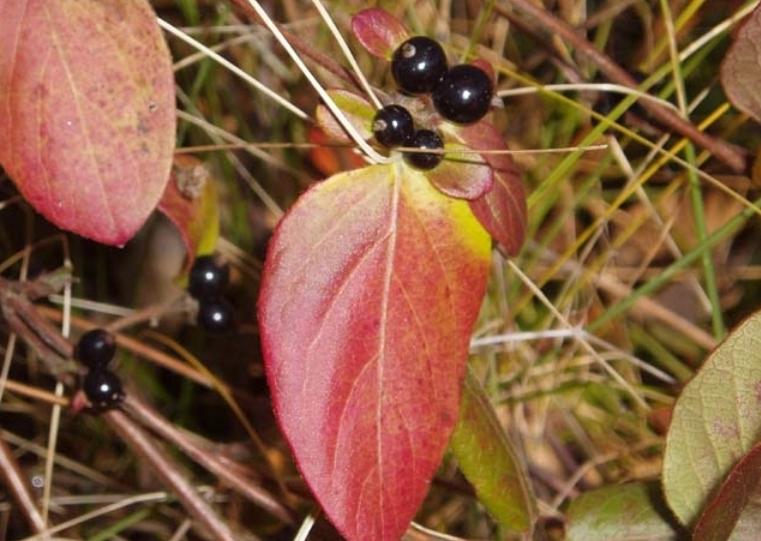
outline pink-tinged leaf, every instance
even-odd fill
[[[757,445],[734,466],[714,496],[705,508],[694,530],[693,540],[697,541],[752,540],[758,539],[761,528],[761,471],[761,444]]]
[[[493,188],[493,172],[491,166],[477,153],[467,152],[469,148],[455,143],[446,143],[445,148],[445,159],[435,168],[424,173],[430,182],[443,193],[455,198],[471,200],[477,199]]]
[[[527,221],[527,208],[525,192],[520,173],[509,154],[491,152],[508,150],[504,140],[494,126],[484,120],[472,125],[454,128],[454,135],[470,149],[485,151],[481,156],[493,169],[493,188],[479,198],[470,202],[471,209],[476,217],[497,242],[508,254],[513,255],[518,253],[524,241]],[[444,125],[448,129],[453,129],[450,125]]]
[[[724,89],[729,99],[735,107],[753,117],[757,122],[761,122],[761,95],[758,90],[761,86],[761,50],[757,47],[761,39],[761,5],[754,10],[740,29],[734,42],[723,60],[721,68],[721,78]]]
[[[219,234],[219,213],[218,198],[215,184],[204,164],[194,156],[178,155],[175,159],[170,180],[159,203],[158,208],[178,229],[186,247],[187,257],[184,272],[188,272],[196,256],[209,254],[214,251]]]
[[[492,83],[495,87],[497,83],[497,77],[494,69],[491,63],[481,58],[477,58],[470,63],[479,68],[485,72],[490,79]]]
[[[171,59],[149,3],[145,0],[125,2],[118,0],[32,0],[22,1],[0,0],[0,33],[3,37],[0,60],[0,163],[33,207],[59,227],[106,244],[122,245],[135,234],[158,203],[169,177],[175,136],[175,103]]]
[[[501,425],[485,391],[472,372],[468,371],[463,390],[459,421],[451,439],[450,448],[457,461],[462,472],[475,489],[479,500],[499,523],[505,533],[531,535],[537,516],[536,502],[526,470],[506,430]]]
[[[703,510],[736,464],[758,444],[761,431],[761,349],[758,344],[761,333],[761,312],[757,312],[733,330],[711,354],[691,381],[683,388],[674,408],[663,457],[662,483],[667,501],[674,514],[683,524],[693,526]]]
[[[370,8],[361,11],[352,17],[352,30],[355,36],[366,49],[374,56],[390,60],[393,53],[399,45],[409,38],[409,33],[401,22],[391,14],[381,8]]]
[[[464,202],[440,194],[422,174],[396,163],[369,167],[336,175],[313,188],[301,197],[278,226],[269,247],[259,301],[259,320],[266,370],[278,421],[290,444],[300,470],[329,517],[349,541],[399,540],[424,498],[458,416],[460,389],[467,359],[470,333],[483,297],[489,266],[490,239]]]
[[[328,90],[328,93],[350,122],[364,139],[369,139],[373,136],[372,129],[372,124],[375,113],[374,107],[362,97],[349,91],[338,89]],[[316,107],[317,124],[333,141],[344,143],[353,143],[353,141],[327,107],[321,104]]]

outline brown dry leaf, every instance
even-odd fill
[[[721,78],[724,89],[732,104],[741,111],[751,116],[757,121],[761,122],[761,96],[758,91],[761,84],[761,49],[758,48],[758,44],[761,40],[761,5],[750,16],[740,30],[732,46],[723,61],[721,71]]]

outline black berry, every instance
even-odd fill
[[[415,132],[408,146],[423,149],[443,149],[444,145],[442,139],[436,132],[426,129],[422,129]],[[417,169],[428,170],[432,169],[440,163],[443,157],[442,153],[408,152],[404,154],[405,160],[411,165]]]
[[[121,382],[118,376],[110,371],[104,369],[102,370],[91,370],[85,377],[83,385],[83,389],[88,400],[95,409],[102,410],[109,409],[118,406],[122,401],[124,397]]]
[[[219,295],[224,287],[229,283],[229,267],[224,264],[220,264],[211,256],[197,257],[192,267],[190,272],[188,289],[192,296],[198,299]]]
[[[214,333],[221,333],[231,329],[234,322],[234,311],[232,305],[225,299],[221,297],[211,297],[200,300],[197,322],[199,326],[208,331]]]
[[[478,121],[488,112],[493,95],[493,87],[491,79],[483,70],[473,65],[463,64],[453,67],[446,73],[434,90],[432,96],[434,105],[438,112],[446,119],[457,123],[466,124]]]
[[[374,118],[372,128],[375,136],[379,143],[387,147],[392,147],[403,146],[410,140],[414,133],[414,122],[412,117],[408,111],[403,106],[393,104],[385,106],[377,112]]]
[[[430,92],[444,75],[447,69],[447,62],[446,55],[441,45],[434,40],[424,36],[417,36],[409,39],[400,45],[395,51],[392,58],[391,68],[392,74],[399,88],[408,93],[416,94]]]
[[[102,369],[106,367],[114,357],[116,350],[116,345],[114,337],[111,333],[102,328],[98,328],[87,332],[81,336],[75,348],[74,355],[76,359],[91,369]]]

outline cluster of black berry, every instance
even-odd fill
[[[88,370],[83,383],[83,389],[87,398],[95,410],[101,411],[116,407],[124,398],[121,381],[117,375],[107,368],[116,353],[116,344],[113,335],[104,329],[98,327],[82,335],[75,348],[74,355],[76,359],[86,366]]]
[[[213,256],[197,257],[190,272],[188,290],[191,295],[200,302],[197,318],[197,324],[207,331],[217,333],[227,331],[232,327],[234,311],[229,301],[223,297],[222,293],[229,281],[229,265],[218,263]]]
[[[471,64],[462,64],[449,68],[445,52],[439,43],[425,36],[415,36],[402,43],[393,54],[391,68],[393,77],[401,90],[410,94],[430,94],[435,108],[442,117],[455,123],[466,124],[477,122],[488,112],[493,95],[492,79],[481,69]],[[425,149],[442,149],[444,145],[441,136],[432,130],[415,128],[413,118],[407,109],[397,103],[383,107],[377,112],[373,122],[373,132],[378,142],[389,148],[403,146]],[[442,159],[442,153],[409,152],[405,154],[406,162],[417,168],[427,170],[436,167]]]

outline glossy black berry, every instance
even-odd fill
[[[114,357],[116,350],[116,344],[114,336],[109,332],[102,328],[98,328],[87,332],[81,336],[74,350],[74,357],[83,364],[91,369],[102,369],[106,367]]]
[[[198,325],[207,331],[214,333],[221,333],[229,330],[233,327],[234,319],[234,311],[232,305],[225,299],[221,297],[204,298],[200,301],[197,319]]]
[[[192,296],[198,299],[219,295],[222,291],[229,281],[229,266],[225,264],[219,264],[213,256],[204,256],[196,258],[190,272],[188,290]]]
[[[408,152],[404,154],[405,161],[417,169],[428,170],[432,169],[440,163],[443,157],[442,153]],[[443,149],[444,145],[442,139],[436,132],[426,129],[422,129],[415,132],[408,146],[423,149]]]
[[[405,146],[407,142],[411,139],[414,133],[414,122],[410,113],[402,106],[393,104],[385,106],[377,112],[374,118],[372,128],[375,136],[378,142],[387,147]]]
[[[124,394],[119,376],[110,371],[104,369],[102,370],[91,370],[85,377],[83,385],[83,389],[87,398],[93,407],[99,410],[104,410],[118,406],[124,398]]]
[[[436,86],[432,94],[433,102],[435,107],[441,116],[453,122],[467,124],[478,121],[488,112],[493,95],[493,87],[491,79],[483,70],[473,65],[461,64],[450,69]]]
[[[444,75],[447,69],[447,61],[445,52],[439,43],[432,39],[424,36],[417,36],[409,39],[400,45],[393,54],[391,66],[392,75],[400,89],[409,93],[416,94],[430,92]]]

